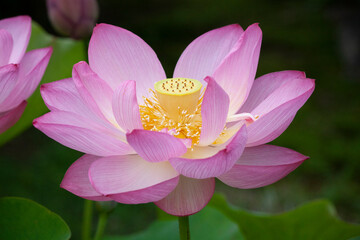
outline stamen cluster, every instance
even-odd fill
[[[139,106],[141,118],[144,129],[154,131],[160,131],[164,129],[175,130],[174,136],[180,138],[187,138],[192,139],[192,144],[195,145],[199,142],[202,122],[201,115],[201,105],[203,97],[200,97],[197,104],[196,110],[191,114],[184,110],[179,109],[179,114],[177,120],[170,118],[164,109],[160,105],[155,92],[151,89],[152,96],[148,98],[144,96],[144,104]]]

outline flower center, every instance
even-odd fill
[[[192,139],[192,144],[196,145],[199,141],[201,129],[201,104],[202,100],[201,93],[202,84],[198,80],[183,78],[172,78],[162,80],[155,83],[155,91],[151,90],[153,96],[149,98],[144,97],[144,105],[140,105],[140,114],[144,129],[155,131],[169,130],[175,136],[179,138],[187,138]]]
[[[183,78],[175,78],[173,79],[166,79],[159,81],[155,83],[155,89],[157,98],[160,104],[164,109],[169,117],[175,120],[179,120],[183,111],[185,111],[191,115],[196,109],[200,96],[200,92],[202,85],[198,80],[189,79]]]

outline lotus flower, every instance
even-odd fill
[[[0,134],[13,125],[21,116],[26,106],[26,100],[34,91],[37,87],[43,75],[49,61],[52,52],[51,48],[36,49],[25,53],[31,33],[31,18],[27,16],[20,16],[1,20],[0,21],[0,106]]]
[[[140,38],[127,30],[107,24],[99,24],[94,29],[89,46],[89,65],[85,62],[76,63],[71,78],[43,85],[41,89],[43,98],[51,112],[35,120],[34,126],[63,145],[87,153],[71,165],[64,177],[61,187],[83,198],[99,201],[113,200],[121,203],[132,204],[152,202],[169,214],[180,216],[191,215],[201,210],[211,198],[214,192],[216,178],[228,185],[238,188],[257,188],[273,183],[282,178],[299,166],[308,157],[289,149],[265,144],[279,136],[289,125],[297,112],[314,90],[314,81],[305,77],[304,72],[288,71],[271,73],[254,80],[258,62],[262,33],[257,23],[244,30],[238,25],[230,25],[205,33],[193,41],[182,54],[177,64],[172,78],[167,79],[164,71],[154,51]]]

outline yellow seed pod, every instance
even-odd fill
[[[200,81],[192,79],[184,78],[169,78],[171,79],[166,79],[156,82],[154,87],[158,101],[161,106],[166,112],[169,117],[175,120],[178,120],[178,118],[185,110],[187,114],[191,114],[195,112],[200,96],[202,85]]]

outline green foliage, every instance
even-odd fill
[[[221,213],[217,210],[211,207],[207,207],[198,213],[190,217],[190,230],[192,239],[221,240],[225,239],[228,240],[241,240],[243,239],[238,230],[238,227]],[[175,240],[179,239],[179,234],[177,217],[172,220],[158,220],[151,224],[149,228],[142,232],[127,236],[123,236],[119,237],[115,236],[109,237],[104,238],[104,240],[147,240],[151,239],[156,240]]]
[[[215,194],[209,205],[198,213],[190,217],[190,230],[192,239],[199,239],[216,240],[220,239],[261,240],[330,240],[357,240],[360,233],[360,225],[354,225],[344,222],[337,217],[334,206],[328,200],[319,200],[308,203],[288,212],[273,215],[254,213],[240,209],[236,209],[230,206],[223,195]],[[151,224],[149,228],[142,232],[127,236],[121,236],[106,237],[105,240],[144,240],[148,239],[161,240],[172,240],[179,239],[178,225],[177,218],[166,214],[160,213],[160,219]]]
[[[33,22],[32,25],[32,32],[30,42],[27,50],[29,50],[51,46],[53,47],[53,52],[47,69],[41,82],[41,84],[71,77],[72,66],[77,62],[85,59],[84,48],[83,43],[75,40],[55,37],[45,32],[37,23]],[[28,100],[28,104],[20,120],[11,128],[2,134],[0,140],[0,146],[13,138],[31,126],[34,119],[47,112],[47,108],[43,102],[40,93],[39,88],[37,88],[32,96]]]
[[[28,199],[13,197],[0,198],[0,239],[32,240],[46,239],[57,240],[65,240],[70,238],[71,233],[69,228],[63,220],[59,216],[37,203]]]
[[[297,208],[291,211],[276,215],[263,215],[251,213],[244,210],[234,208],[229,206],[223,195],[215,195],[209,204],[220,211],[233,221],[237,223],[246,240],[256,240],[260,239],[265,240],[305,240],[345,240],[360,235],[360,225],[354,225],[344,222],[337,217],[334,206],[328,200],[319,200],[308,203]]]

